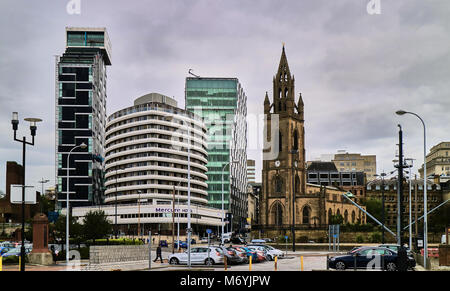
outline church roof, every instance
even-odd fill
[[[337,172],[337,169],[334,163],[332,162],[313,161],[309,166],[307,169],[307,171],[330,172]]]

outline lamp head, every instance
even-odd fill
[[[18,112],[13,112],[12,114],[12,118],[11,122],[13,126],[13,130],[16,131],[18,128],[19,121],[18,116]]]
[[[396,114],[399,115],[403,115],[407,113],[407,112],[403,110],[400,110],[396,111]]]
[[[31,135],[34,136],[36,135],[36,128],[37,130],[36,124],[37,122],[41,122],[42,120],[43,119],[35,118],[26,118],[23,120],[30,122],[30,125]]]
[[[86,149],[87,147],[87,146],[83,141],[80,145],[81,150],[82,149]]]

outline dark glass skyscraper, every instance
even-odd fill
[[[247,111],[246,96],[238,78],[188,78],[186,79],[185,98],[186,109],[202,117],[208,131],[208,173],[208,204],[213,207],[222,209],[222,182],[223,184],[224,208],[228,213],[227,219],[230,220],[230,215],[233,222],[232,228],[227,227],[229,232],[245,227],[247,215],[247,181],[246,168],[247,156],[246,152],[247,148],[247,125],[246,121]],[[237,161],[237,163],[230,162]]]
[[[69,197],[71,206],[81,206],[101,204],[104,198],[103,174],[104,137],[106,118],[106,66],[111,65],[111,47],[106,28],[75,28],[67,27],[66,32],[66,49],[63,55],[57,58],[55,75],[56,131],[56,175],[58,199],[58,207],[65,207],[67,184],[67,161],[68,153],[75,147],[84,142],[88,147],[85,149],[77,148],[70,154],[69,173]]]

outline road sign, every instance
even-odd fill
[[[22,191],[23,185],[11,184],[10,187],[10,202],[13,204],[22,204]],[[25,186],[25,204],[36,204],[36,193],[33,186]]]
[[[212,232],[212,230],[210,229],[208,229],[206,230],[207,234],[211,234]]]
[[[288,236],[285,236],[285,239],[288,240]]]

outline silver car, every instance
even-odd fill
[[[208,247],[197,247],[191,248],[190,257],[191,264],[204,264],[210,266],[210,265],[219,264],[224,262],[223,257],[223,252],[221,248],[213,246]],[[186,251],[182,253],[177,253],[169,255],[168,260],[169,264],[188,264],[188,251]]]

